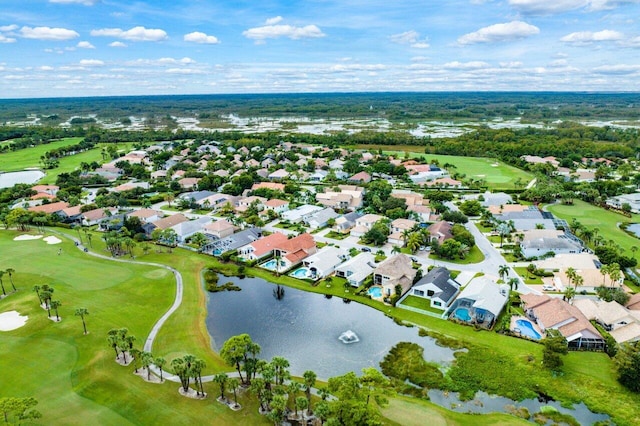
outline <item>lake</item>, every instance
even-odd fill
[[[46,175],[44,173],[38,170],[26,170],[24,171],[14,172],[0,173],[0,188],[8,188],[13,186],[19,183],[30,184],[35,183],[44,177]]]
[[[381,312],[356,302],[348,303],[337,297],[329,299],[322,295],[284,287],[284,296],[279,300],[274,296],[275,285],[258,278],[221,277],[220,284],[231,281],[243,289],[239,292],[228,292],[208,293],[208,303],[207,329],[212,337],[214,349],[218,350],[229,337],[247,332],[261,347],[260,358],[268,360],[275,356],[283,356],[289,360],[291,373],[300,377],[305,370],[314,370],[319,378],[326,379],[353,371],[359,374],[364,367],[379,367],[379,363],[394,345],[402,341],[416,342],[425,348],[425,360],[446,364],[454,360],[453,350],[437,346],[432,338],[419,336],[417,327],[400,326]],[[350,329],[360,341],[344,344],[339,338]]]

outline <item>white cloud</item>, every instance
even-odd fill
[[[487,43],[508,41],[528,37],[539,33],[539,28],[522,21],[514,21],[507,23],[496,24],[482,28],[475,32],[469,33],[458,38],[458,43],[463,45],[479,43]]]
[[[119,38],[134,41],[159,41],[167,39],[167,34],[164,30],[158,29],[148,29],[142,26],[138,26],[127,30],[123,30],[119,28],[108,28],[93,30],[89,33],[93,36],[102,36]]]
[[[21,36],[28,39],[49,40],[59,41],[63,40],[67,40],[79,37],[79,34],[75,31],[63,28],[37,27],[34,28],[25,26],[20,29]]]
[[[184,41],[197,43],[202,44],[216,44],[220,43],[219,39],[212,35],[208,35],[202,32],[192,32],[184,35]]]
[[[454,69],[469,70],[487,68],[490,66],[488,63],[481,61],[472,61],[463,63],[456,61],[444,63],[443,68],[448,69]]]
[[[44,71],[50,71],[54,70],[54,68],[50,66],[43,66],[39,67],[39,70]]]
[[[509,62],[500,62],[500,64],[499,64],[501,68],[511,69],[520,68],[523,66],[523,63],[518,61],[513,61]]]
[[[50,3],[67,4],[79,4],[89,6],[95,5],[99,0],[49,0]]]
[[[283,20],[283,17],[281,16],[275,16],[277,17],[270,18],[265,21],[265,25],[273,25],[277,24]]]
[[[119,41],[115,41],[109,44],[110,47],[123,48],[128,46],[124,43]]]
[[[79,64],[82,66],[102,66],[105,64],[104,61],[100,60],[92,59],[84,59],[79,62]]]
[[[597,11],[614,9],[625,4],[637,4],[639,0],[509,0],[508,3],[518,10],[524,13],[543,15],[556,14],[584,8],[588,11]]]
[[[91,49],[95,49],[95,46],[90,43],[91,42],[85,41],[81,41],[75,46],[79,48]]]
[[[5,44],[12,43],[16,42],[16,39],[11,37],[7,37],[1,34],[0,35],[0,44]]]
[[[0,26],[0,32],[6,32],[13,31],[17,29],[18,29],[18,25],[12,24],[13,25]]]
[[[589,44],[594,42],[611,41],[619,41],[625,38],[623,34],[617,31],[611,30],[603,30],[598,32],[585,31],[577,32],[572,33],[565,36],[560,39],[561,41],[566,43],[581,44]]]
[[[594,68],[593,71],[599,74],[615,74],[619,75],[630,74],[636,73],[640,71],[640,65],[616,64],[618,65],[607,65]]]
[[[266,25],[259,27],[251,28],[243,32],[243,35],[247,38],[255,40],[259,42],[267,39],[274,38],[286,37],[294,40],[306,38],[318,38],[326,36],[316,25],[307,25],[303,27],[299,27],[288,25]]]
[[[429,44],[426,38],[420,41],[420,35],[416,30],[411,30],[401,33],[390,36],[390,40],[395,43],[400,44],[406,44],[411,46],[412,48],[425,49],[429,47]]]
[[[194,74],[204,74],[204,71],[198,69],[184,68],[171,68],[166,70],[166,73],[175,74],[193,75]]]

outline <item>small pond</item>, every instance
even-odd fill
[[[631,223],[626,226],[626,230],[634,235],[639,238],[640,238],[640,223]]]
[[[430,361],[446,364],[454,360],[453,350],[437,346],[432,338],[419,336],[417,327],[402,327],[381,312],[356,302],[348,303],[337,297],[327,299],[324,295],[306,292],[286,287],[278,287],[285,292],[278,295],[275,285],[257,278],[224,277],[224,281],[231,281],[243,290],[239,292],[220,292],[208,295],[208,306],[207,327],[217,351],[230,336],[247,333],[262,347],[260,358],[268,360],[275,356],[283,356],[289,360],[291,373],[300,376],[306,370],[314,370],[319,378],[325,379],[352,371],[359,374],[364,367],[379,367],[379,363],[392,347],[399,342],[406,341],[418,343],[425,348],[425,358]],[[345,336],[350,338],[345,342]]]
[[[523,407],[527,408],[532,415],[540,411],[540,408],[547,405],[555,407],[559,412],[573,416],[581,425],[589,425],[609,419],[609,415],[593,413],[589,410],[584,403],[574,404],[573,409],[564,408],[556,401],[544,399],[546,398],[532,399],[528,399],[517,402],[509,398],[488,394],[484,392],[477,392],[474,399],[469,401],[461,401],[457,392],[446,392],[431,389],[428,393],[430,401],[445,408],[458,412],[484,414],[494,412],[508,412],[506,407],[511,406],[518,408]]]
[[[20,183],[29,184],[35,183],[44,177],[46,175],[44,173],[38,170],[24,170],[26,171],[12,172],[8,172],[6,173],[0,172],[0,188],[8,188]]]

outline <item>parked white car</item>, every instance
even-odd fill
[[[544,290],[542,291],[556,291],[556,290],[555,286],[551,285],[543,285],[542,289]]]

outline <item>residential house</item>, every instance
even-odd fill
[[[59,214],[65,209],[69,207],[69,203],[61,201],[59,202],[49,203],[30,207],[26,210],[33,212],[39,213],[54,214]]]
[[[348,252],[344,249],[336,247],[327,246],[303,260],[303,265],[309,269],[308,278],[319,280],[334,273],[335,269],[349,257]]]
[[[292,223],[297,223],[306,221],[310,217],[317,212],[322,210],[322,207],[306,204],[301,206],[300,206],[293,210],[289,210],[282,213],[281,216],[282,220],[286,220]]]
[[[59,187],[55,185],[34,185],[31,189],[37,193],[29,198],[33,200],[38,199],[47,199],[51,200],[55,199],[58,191],[59,191]]]
[[[346,261],[335,268],[335,275],[338,277],[345,278],[351,286],[356,287],[362,286],[366,278],[372,274],[375,268],[375,257],[372,253],[364,252]]]
[[[178,223],[170,227],[176,232],[178,243],[183,243],[193,235],[199,232],[203,233],[203,227],[212,221],[211,217],[204,216],[193,220],[189,220]]]
[[[238,200],[235,210],[239,212],[244,212],[248,210],[253,204],[259,212],[264,208],[264,204],[267,200],[266,198],[257,196],[249,196]]]
[[[328,207],[318,211],[313,214],[306,219],[306,222],[311,229],[317,229],[328,226],[328,222],[332,219],[336,220],[335,219],[340,215],[331,208]]]
[[[423,222],[433,222],[439,219],[439,215],[436,214],[429,206],[421,205],[412,205],[407,208],[407,211],[411,212],[419,221]]]
[[[637,294],[632,295],[626,305],[627,309],[636,311],[640,311],[640,293],[635,293]]]
[[[473,279],[461,292],[445,314],[448,318],[480,326],[484,328],[491,329],[503,308],[507,302],[509,293],[509,286],[505,285],[500,286],[488,277],[484,276]]]
[[[263,237],[255,241],[253,241],[242,247],[238,248],[238,254],[244,261],[256,261],[271,255],[277,246],[283,243],[288,239],[287,236],[279,232],[274,233]]]
[[[182,188],[187,189],[192,189],[197,188],[198,182],[202,179],[200,178],[183,178],[178,180],[178,182]]]
[[[374,285],[381,285],[383,289],[383,294],[388,297],[395,294],[397,285],[401,286],[401,295],[408,291],[411,287],[417,274],[417,270],[413,268],[413,263],[410,257],[404,254],[397,254],[388,258],[379,264],[377,268],[373,271],[373,279]]]
[[[461,286],[456,280],[451,277],[449,270],[443,267],[435,267],[413,285],[410,292],[406,294],[430,300],[431,307],[444,310],[450,305],[458,294]]]
[[[425,182],[444,177],[448,175],[447,171],[442,169],[434,164],[419,164],[415,165],[409,165],[405,166],[412,182],[416,184],[420,184]]]
[[[420,205],[420,206],[428,204],[428,200],[425,199],[423,194],[420,194],[412,191],[404,190],[392,190],[391,197],[400,199],[404,199],[407,207],[413,206]]]
[[[270,199],[264,203],[264,206],[265,210],[272,210],[276,213],[279,214],[283,213],[289,210],[289,201],[278,199]]]
[[[429,238],[430,242],[438,242],[438,244],[442,244],[447,239],[453,238],[452,229],[452,224],[448,222],[444,221],[439,221],[432,224],[426,229],[429,234]]]
[[[91,226],[96,225],[108,218],[113,216],[117,213],[117,209],[113,208],[99,208],[84,212],[81,216],[82,224],[84,226]]]
[[[262,228],[248,228],[218,240],[213,241],[204,246],[202,251],[216,256],[222,255],[224,253],[236,250],[262,238]]]
[[[640,340],[640,313],[635,311],[631,311],[614,301],[607,302],[602,300],[582,299],[576,299],[573,304],[576,307],[591,321],[595,321],[611,334],[618,344]]]
[[[390,226],[391,230],[391,233],[388,238],[388,242],[393,245],[403,246],[406,244],[405,237],[407,232],[412,230],[418,223],[415,221],[410,219],[398,218],[391,222]]]
[[[531,293],[520,295],[526,316],[537,324],[543,332],[548,329],[554,329],[559,331],[567,340],[569,349],[577,349],[602,350],[605,346],[605,341],[601,335],[580,310],[559,298],[552,298],[546,295],[538,295]]]
[[[512,224],[515,230],[520,232],[535,229],[556,229],[556,225],[551,214],[552,213],[542,212],[534,206],[528,206],[530,207],[520,212],[514,211],[503,211],[500,215],[493,215],[497,220],[507,222]]]
[[[357,219],[356,220],[356,225],[351,229],[350,234],[352,236],[360,237],[372,229],[373,225],[386,217],[374,214],[367,214]]]
[[[323,170],[316,170],[308,176],[307,180],[310,182],[321,182],[327,177],[328,173],[327,171]]]
[[[222,208],[227,205],[233,206],[238,197],[227,194],[221,193],[215,193],[197,201],[197,204],[205,208],[214,210],[214,211]]]
[[[282,270],[287,270],[303,261],[307,257],[316,253],[317,249],[315,241],[312,235],[307,233],[304,233],[289,239],[283,242],[278,242],[274,250],[274,256],[283,262]]]
[[[178,198],[187,200],[191,199],[195,202],[199,204],[206,198],[217,194],[216,192],[207,190],[203,190],[201,191],[193,191],[187,192],[180,194]]]
[[[335,219],[335,224],[333,228],[335,232],[344,234],[349,232],[352,228],[356,226],[356,220],[363,216],[363,214],[356,212],[351,212],[340,216]]]
[[[550,164],[555,167],[559,167],[559,162],[557,161],[555,157],[552,156],[542,157],[534,155],[525,155],[520,157],[523,160],[528,163],[533,164]]]
[[[596,256],[589,253],[583,252],[576,254],[559,254],[554,257],[544,259],[533,262],[538,269],[549,272],[553,272],[554,276],[550,278],[542,277],[544,284],[552,285],[561,291],[568,287],[575,285],[566,274],[567,270],[571,267],[584,280],[580,288],[587,290],[585,287],[597,287],[603,285],[604,276],[600,272],[600,268],[601,264]]]
[[[159,229],[162,230],[170,228],[180,223],[188,221],[189,219],[181,213],[177,213],[158,220],[152,223],[148,223],[142,226],[146,234],[150,236],[155,229]]]
[[[628,204],[631,209],[630,211],[633,213],[640,213],[640,192],[634,192],[636,193],[625,194],[609,198],[606,200],[606,204],[616,209],[621,210],[624,204]]]
[[[569,238],[564,231],[545,229],[535,229],[522,232],[524,237],[520,243],[521,252],[525,258],[529,258],[543,256],[551,252],[555,254],[573,254],[582,252],[582,246],[574,239]]]
[[[447,177],[441,177],[443,178],[438,178],[431,181],[424,182],[423,185],[431,187],[452,188],[462,188],[462,182],[458,180]]]
[[[336,192],[335,188],[326,188],[325,192],[317,193],[315,197],[318,202],[324,206],[345,210],[354,210],[359,208],[362,206],[363,198],[365,192],[364,188],[353,185],[338,185]]]
[[[254,183],[251,188],[252,192],[258,189],[263,188],[284,192],[285,188],[285,184],[273,182],[257,182],[259,183]]]
[[[211,238],[218,239],[222,239],[227,237],[233,234],[236,228],[233,224],[223,218],[214,222],[208,223],[203,226],[203,233]]]
[[[289,176],[289,172],[283,169],[279,169],[279,170],[273,172],[268,175],[269,180],[280,180],[285,179]]]
[[[348,181],[352,183],[358,184],[359,183],[367,183],[371,182],[372,178],[370,174],[366,172],[362,171],[362,172],[357,173],[350,177],[349,177]]]
[[[150,209],[139,209],[128,213],[127,216],[130,217],[138,217],[142,224],[148,223],[152,223],[164,217],[164,213],[161,211]]]
[[[152,172],[151,171],[150,178],[153,180],[158,180],[165,179],[167,176],[167,171],[165,170],[157,170]]]
[[[76,206],[68,207],[55,214],[57,214],[63,222],[67,223],[82,222],[82,214],[81,210],[82,206],[78,205]]]

